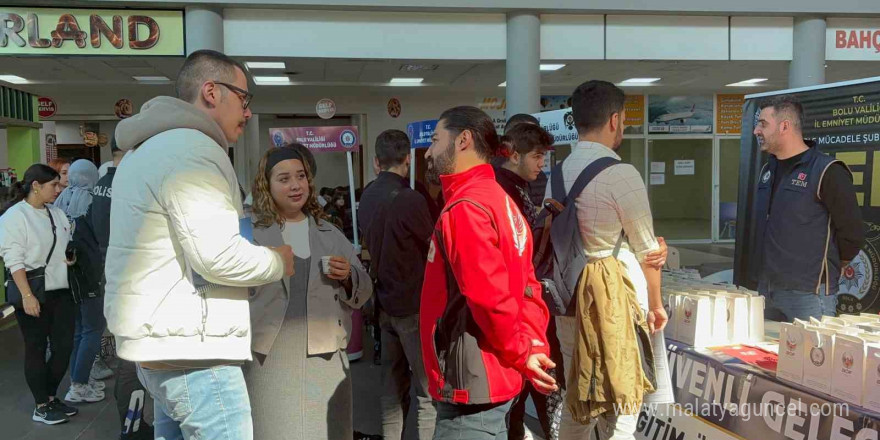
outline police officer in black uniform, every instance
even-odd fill
[[[756,200],[757,233],[752,253],[752,279],[757,279],[759,292],[766,297],[768,309],[775,309],[785,315],[787,320],[836,315],[838,283],[841,274],[851,260],[857,256],[865,240],[864,227],[853,184],[852,174],[843,162],[819,151],[812,143],[803,139],[802,128],[804,124],[803,107],[794,96],[781,95],[762,102],[760,115],[754,131],[762,150],[771,156],[760,172]]]

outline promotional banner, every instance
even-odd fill
[[[574,125],[574,121],[571,109],[558,110],[538,113],[531,115],[538,119],[540,125],[554,137],[554,145],[565,144],[572,144],[578,141],[578,135]]]
[[[669,96],[649,95],[649,134],[660,134],[664,133],[677,134],[702,133],[709,134],[713,132],[713,96]]]
[[[846,163],[852,171],[857,198],[862,209],[867,241],[863,249],[844,272],[839,285],[838,310],[847,313],[880,312],[880,152],[880,78],[873,78],[865,81],[826,85],[812,90],[793,93],[803,104],[805,116],[804,137],[814,142],[819,150]],[[771,94],[746,96],[742,128],[739,200],[737,218],[737,243],[734,269],[735,283],[756,289],[758,268],[751,267],[750,254],[759,238],[755,236],[754,195],[758,182],[760,170],[766,158],[759,150],[757,140],[752,133],[760,113],[759,103]]]
[[[407,126],[407,134],[411,142],[411,148],[415,149],[420,148],[426,148],[430,147],[432,141],[432,137],[438,121],[436,120],[426,120],[409,123]]]
[[[676,404],[671,406],[643,407],[637,426],[639,438],[650,439],[704,439],[737,438],[768,440],[877,439],[880,416],[861,408],[838,402],[821,394],[780,381],[770,372],[756,367],[718,350],[695,350],[678,343],[669,343],[668,348],[669,363]],[[708,426],[701,426],[694,421],[701,421]],[[744,354],[750,351],[744,347]]]
[[[64,55],[120,55],[129,56],[148,55],[185,56],[183,11],[155,10],[121,10],[65,8],[17,8],[0,6],[0,55],[39,55],[43,56]]]
[[[645,100],[645,95],[626,95],[625,100],[626,119],[624,123],[624,134],[644,134]],[[492,118],[498,133],[502,134],[507,120],[506,99],[494,98],[484,98],[477,106]],[[571,113],[571,97],[567,95],[545,95],[540,97],[541,107],[541,113],[547,113],[566,112]]]
[[[718,94],[716,97],[716,103],[717,113],[716,118],[717,134],[740,134],[742,125],[743,106],[745,101],[745,96],[741,94]]]
[[[332,152],[358,152],[360,146],[357,126],[324,126],[322,127],[297,127],[275,128],[269,130],[273,144],[277,147],[293,142],[302,144],[315,153]]]

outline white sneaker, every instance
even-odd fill
[[[109,378],[113,376],[113,371],[108,367],[104,361],[100,359],[96,359],[94,363],[90,372],[90,378],[96,380],[104,380]]]
[[[103,391],[106,389],[106,385],[104,381],[96,380],[90,378],[88,384],[89,387],[96,391]]]
[[[87,402],[91,403],[98,402],[104,399],[105,395],[103,391],[97,391],[88,386],[88,384],[82,384],[72,383],[69,391],[65,397],[66,401],[77,403],[80,402]]]

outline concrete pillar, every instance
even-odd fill
[[[514,114],[523,113],[531,114],[540,111],[540,18],[538,14],[529,12],[523,13],[508,13],[507,21],[506,79],[506,110],[508,118]]]
[[[795,17],[793,32],[793,56],[789,70],[789,88],[796,88],[824,84],[825,78],[826,20],[821,17]]]
[[[188,55],[197,50],[208,49],[224,52],[223,14],[221,9],[202,6],[187,6],[185,10],[186,42],[186,50]]]

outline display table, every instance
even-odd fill
[[[880,428],[880,414],[841,401],[833,397],[811,389],[777,379],[775,375],[777,357],[775,353],[754,347],[736,346],[696,349],[674,341],[667,341],[669,368],[675,395],[675,404],[655,407],[644,407],[638,421],[637,438],[654,440],[721,439],[784,440],[812,440],[877,439]],[[768,334],[775,327],[768,325]]]

